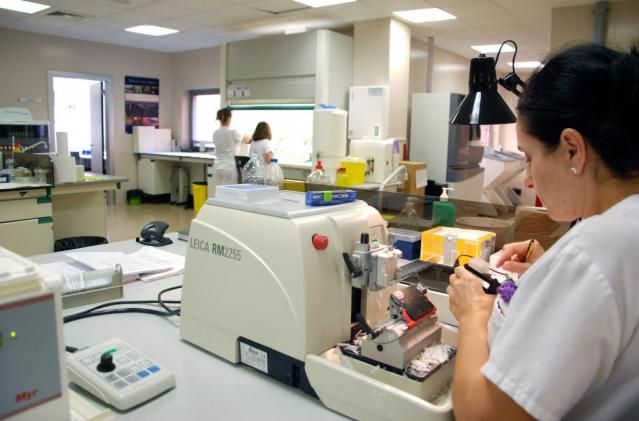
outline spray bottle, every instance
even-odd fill
[[[443,187],[443,192],[440,196],[440,200],[433,203],[433,227],[441,226],[445,226],[452,227],[455,225],[456,216],[456,212],[455,205],[448,201],[448,190],[454,190],[453,188]]]

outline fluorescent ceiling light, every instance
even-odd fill
[[[306,32],[306,27],[304,26],[299,26],[295,27],[290,27],[286,29],[285,28],[284,34],[287,35],[302,33]]]
[[[339,4],[355,2],[357,0],[293,0],[299,3],[315,8],[335,5]]]
[[[19,0],[0,0],[0,8],[26,13],[32,14],[46,9],[51,6],[27,1]]]
[[[125,31],[137,33],[154,36],[162,36],[171,34],[179,32],[178,30],[162,27],[151,25],[140,25],[134,27],[126,28]]]
[[[448,20],[456,19],[456,16],[450,14],[440,9],[436,8],[426,8],[424,9],[420,9],[400,11],[393,12],[393,14],[399,17],[409,21],[413,23],[419,23]]]
[[[518,61],[520,62],[515,62],[515,68],[524,69],[533,69],[539,67],[542,63],[538,61]],[[512,62],[508,62],[508,66],[512,66]]]
[[[481,45],[471,46],[472,49],[477,51],[481,53],[496,53],[499,51],[501,44],[491,44],[489,45]],[[510,44],[504,44],[501,50],[502,53],[514,52],[515,50]]]

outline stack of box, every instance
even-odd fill
[[[457,257],[463,255],[481,258],[488,261],[494,250],[496,237],[495,233],[486,231],[465,229],[446,227],[436,227],[422,233],[421,250],[420,259],[446,265],[453,265]]]

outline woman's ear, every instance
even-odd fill
[[[573,174],[578,175],[583,172],[586,163],[587,143],[581,133],[576,130],[571,128],[563,129],[560,135],[560,149],[567,162],[567,166]]]

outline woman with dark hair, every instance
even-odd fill
[[[242,142],[246,143],[250,143],[250,137],[247,135],[242,136],[238,131],[230,128],[232,119],[232,111],[227,108],[218,110],[216,119],[220,121],[220,127],[213,133],[213,142],[215,146],[215,150],[216,158],[214,166],[214,184],[213,189],[219,185],[238,184],[238,174],[235,161],[235,152],[236,146]]]
[[[256,127],[252,137],[250,152],[250,156],[258,156],[264,165],[269,164],[273,157],[273,153],[270,147],[269,142],[272,137],[270,126],[265,122],[259,122]]]
[[[567,49],[552,57],[531,77],[518,104],[518,146],[527,159],[527,184],[535,187],[551,218],[558,221],[583,219],[546,252],[535,241],[506,245],[497,265],[522,274],[518,282],[500,290],[497,297],[484,294],[480,281],[461,266],[456,268],[448,288],[451,310],[459,322],[459,341],[453,383],[453,405],[457,419],[543,419],[614,420],[627,416],[639,398],[639,290],[639,143],[636,121],[639,116],[639,53],[635,47],[630,53],[618,52],[597,44],[586,44]]]

